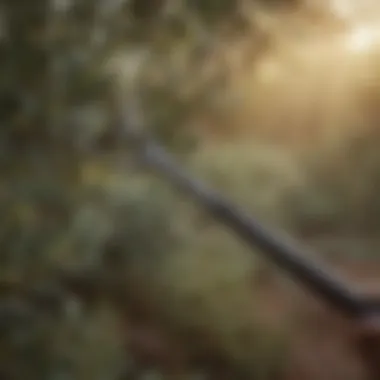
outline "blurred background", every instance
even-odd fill
[[[347,344],[347,330],[343,321],[337,320],[282,274],[205,214],[201,208],[154,174],[143,169],[131,153],[123,133],[115,127],[114,98],[139,103],[135,116],[156,136],[195,177],[201,178],[270,226],[285,231],[315,249],[365,291],[375,292],[379,283],[380,180],[380,118],[380,7],[375,0],[322,0],[2,0],[0,10],[0,380],[254,379],[365,380],[365,370]]]

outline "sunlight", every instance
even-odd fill
[[[268,19],[274,19],[273,26],[265,30],[271,43],[268,48],[242,65],[240,70],[231,70],[231,86],[236,102],[233,107],[234,122],[231,128],[238,134],[252,132],[266,138],[294,143],[295,149],[302,149],[319,144],[330,145],[352,134],[367,120],[372,120],[374,111],[368,111],[368,99],[374,103],[380,98],[380,73],[379,69],[380,51],[380,3],[369,0],[310,0],[311,7],[305,11],[289,15],[283,13],[269,14]],[[318,8],[325,11],[318,14]],[[310,24],[308,18],[312,14]]]
[[[330,7],[333,13],[339,17],[345,18],[345,19],[349,18],[353,16],[354,8],[352,1],[342,0],[332,0],[330,4]]]
[[[346,36],[345,43],[346,48],[350,51],[357,53],[363,53],[367,52],[376,47],[380,40],[380,36],[379,32],[375,27],[367,26],[363,26],[352,29]]]
[[[366,0],[359,1],[349,0],[331,0],[330,7],[333,14],[347,22],[347,30],[345,34],[343,45],[349,51],[357,54],[366,53],[373,49],[378,47],[378,43],[380,40],[380,33],[377,25],[378,21],[378,17],[380,13],[380,9],[378,4],[372,1]]]
[[[333,14],[341,18],[348,20],[355,20],[367,18],[372,17],[375,10],[379,11],[379,5],[377,1],[365,0],[330,0],[329,7]]]

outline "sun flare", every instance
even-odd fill
[[[362,53],[367,52],[374,48],[378,47],[378,43],[380,42],[380,31],[374,26],[368,25],[357,27],[347,33],[346,38],[345,44],[348,49],[349,50],[356,53]]]
[[[284,136],[304,146],[306,140],[315,145],[317,140],[324,144],[330,141],[337,141],[356,128],[362,128],[365,123],[371,123],[371,113],[369,104],[375,104],[380,98],[380,74],[379,70],[380,42],[380,2],[349,0],[328,0],[322,5],[322,0],[315,1],[316,7],[327,7],[327,18],[311,19],[310,28],[306,23],[294,32],[287,35],[282,23],[273,33],[273,39],[279,42],[253,62],[240,72],[235,71],[232,79],[236,95],[239,120],[234,126],[234,130],[241,126],[242,131],[255,131],[262,126],[262,136]],[[287,19],[283,22],[293,31],[297,28],[297,19]],[[301,12],[294,17],[305,18],[305,14]],[[282,14],[273,16],[280,18]],[[320,24],[315,28],[315,22]]]

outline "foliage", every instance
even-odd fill
[[[297,6],[297,2],[261,1],[158,1],[134,0],[48,1],[6,0],[0,7],[0,208],[0,377],[6,379],[120,379],[134,377],[140,364],[127,346],[131,343],[135,323],[157,325],[180,339],[180,349],[169,348],[169,357],[202,355],[208,359],[214,351],[222,355],[222,362],[228,362],[235,372],[231,378],[242,372],[246,378],[273,379],[279,377],[286,354],[288,320],[277,329],[271,329],[257,311],[258,294],[252,289],[252,278],[261,270],[261,263],[226,231],[154,176],[144,172],[128,150],[122,133],[115,124],[114,106],[115,96],[137,106],[129,108],[154,136],[158,136],[193,171],[264,221],[300,235],[317,234],[321,226],[330,233],[378,228],[378,156],[373,148],[348,141],[340,161],[329,151],[313,150],[312,154],[297,154],[285,146],[263,144],[259,133],[249,141],[214,144],[203,140],[192,126],[206,114],[225,115],[235,68],[227,58],[244,33],[248,33],[249,61],[255,68],[256,58],[270,47],[270,19],[258,20],[263,9],[281,6]],[[209,370],[205,364],[194,363],[189,360],[174,364],[185,372]],[[267,123],[256,128],[267,129]]]
[[[213,275],[210,265],[218,246],[208,240],[200,243],[193,222],[178,223],[192,214],[165,185],[152,178],[136,172],[141,170],[128,153],[119,131],[113,128],[112,103],[116,89],[130,99],[138,98],[144,108],[144,123],[180,153],[186,150],[190,131],[184,127],[194,110],[205,107],[222,85],[223,71],[201,69],[217,44],[218,26],[208,27],[210,17],[221,20],[237,2],[225,2],[225,10],[213,3],[186,2],[176,7],[173,1],[166,6],[157,1],[150,4],[152,13],[145,11],[138,1],[5,1],[0,10],[1,21],[0,54],[2,73],[0,80],[1,165],[0,202],[1,248],[0,377],[7,379],[121,379],[129,373],[128,334],[125,330],[126,321],[134,311],[133,300],[141,294],[139,302],[149,304],[153,296],[160,307],[156,311],[170,319],[177,315],[177,325],[186,324],[189,305],[183,305],[180,279],[174,279],[175,254],[192,256],[198,245],[211,270],[201,276],[210,278],[214,288],[236,260],[231,251]],[[218,292],[200,288],[189,291],[193,297],[201,297],[207,311],[202,318],[215,321],[218,316],[221,298],[212,306]],[[233,280],[238,284],[228,300],[222,300],[227,310],[241,291],[246,295],[241,300],[243,308],[249,297],[249,284],[241,280],[247,276],[241,265]],[[229,347],[227,336],[238,328],[240,316],[226,320],[220,317],[217,329],[221,347]],[[204,264],[196,258],[190,269],[182,267],[183,278],[194,277]],[[168,298],[174,301],[173,309],[168,311],[163,305]],[[241,250],[242,263],[250,261],[246,252]],[[180,301],[174,302],[179,293]]]

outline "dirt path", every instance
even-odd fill
[[[302,379],[315,380],[364,380],[368,379],[367,371],[352,344],[354,337],[354,326],[350,321],[338,315],[322,305],[319,301],[295,286],[285,289],[278,286],[268,284],[267,288],[262,290],[262,300],[261,304],[268,314],[277,315],[277,322],[272,319],[271,323],[280,323],[282,317],[291,313],[294,323],[291,336],[290,353],[284,380]],[[347,259],[335,263],[338,268],[349,279],[358,284],[358,288],[365,293],[373,296],[380,295],[380,260]]]
[[[294,284],[285,276],[276,276],[270,276],[268,281],[255,285],[255,293],[253,306],[257,316],[269,330],[279,330],[291,320],[289,347],[285,373],[266,380],[373,380],[369,377],[366,367],[352,344],[355,334],[354,324],[326,307],[300,287]],[[219,358],[220,348],[216,339],[207,340],[207,331],[201,328],[200,335],[194,335],[192,339],[183,341],[179,336],[162,334],[159,326],[150,332],[143,323],[141,331],[132,331],[136,336],[136,346],[132,351],[142,351],[142,367],[152,359],[146,358],[146,353],[153,356],[159,367],[164,367],[169,373],[174,371],[176,376],[183,371],[186,372],[199,364],[194,364],[194,360],[207,362],[213,366],[212,372],[217,371],[217,375],[213,379],[221,380],[220,373],[224,373],[224,380],[234,380],[236,375],[227,375],[224,365],[223,355]],[[380,260],[350,259],[335,258],[333,264],[365,293],[373,296],[380,295]]]

